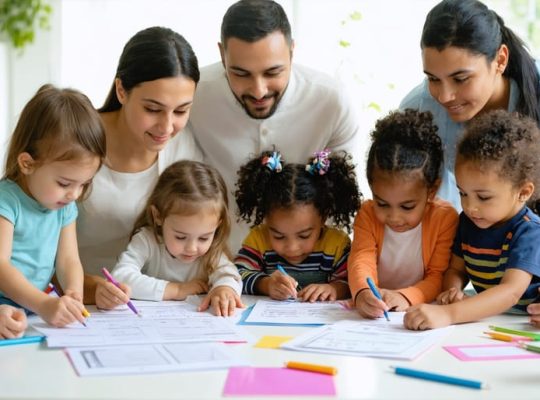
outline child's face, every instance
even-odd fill
[[[525,202],[530,196],[522,193],[520,189],[514,187],[510,181],[500,178],[495,167],[480,169],[477,163],[469,161],[457,161],[455,169],[455,173],[457,184],[460,194],[462,207],[464,212],[473,222],[477,227],[485,229],[503,223],[513,217],[523,206]]]
[[[319,237],[324,224],[323,220],[317,209],[312,204],[296,205],[291,208],[281,208],[272,210],[266,218],[266,222],[269,232],[269,237],[272,248],[282,257],[286,259],[290,264],[299,264],[312,252]]]
[[[19,163],[21,170],[24,175],[24,180],[21,184],[24,191],[35,200],[44,207],[51,210],[59,209],[78,199],[86,186],[90,184],[100,165],[99,157],[95,156],[90,156],[76,160],[54,161],[41,164],[36,164],[32,158],[28,153],[22,153],[19,157]]]
[[[200,212],[193,215],[188,216],[176,214],[170,214],[164,219],[162,225],[163,239],[168,252],[174,257],[185,263],[190,263],[195,261],[200,257],[207,253],[212,243],[216,231],[220,223],[220,217],[218,213],[210,207],[202,207]]]
[[[164,78],[141,83],[132,89],[128,94],[123,90],[121,83],[117,80],[117,91],[124,115],[124,121],[137,144],[149,151],[161,151],[171,138],[184,128],[187,122],[195,90],[195,84],[192,80],[182,76],[168,78]]]
[[[432,200],[436,192],[436,188],[429,189],[421,177],[420,173],[413,172],[409,174],[398,174],[385,171],[375,168],[372,181],[371,188],[375,205],[374,211],[379,222],[387,226],[392,230],[396,232],[404,232],[415,228],[422,220],[426,206],[429,200]]]

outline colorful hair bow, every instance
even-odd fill
[[[266,166],[269,169],[277,173],[281,172],[282,168],[281,159],[281,154],[275,151],[271,153],[273,154],[272,155],[263,157],[262,161],[262,165]]]
[[[317,174],[320,175],[324,175],[328,171],[330,164],[329,156],[331,152],[328,148],[314,153],[314,157],[311,163],[306,164],[306,171],[313,175]]]

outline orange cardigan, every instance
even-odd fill
[[[422,256],[425,270],[423,279],[412,286],[398,290],[412,305],[432,302],[441,291],[443,275],[449,264],[451,249],[458,222],[458,214],[451,204],[445,201],[437,199],[426,206],[422,222]],[[354,300],[359,290],[367,288],[366,277],[372,277],[378,283],[377,265],[383,247],[384,233],[384,224],[380,223],[375,216],[373,199],[363,203],[354,223],[354,237],[348,261],[348,276],[351,293]]]

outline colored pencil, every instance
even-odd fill
[[[461,378],[440,374],[408,368],[400,367],[390,367],[394,369],[396,374],[406,376],[443,383],[467,387],[476,389],[480,389],[487,388],[486,384],[479,381]]]
[[[45,336],[41,335],[37,336],[24,336],[19,338],[7,339],[0,340],[0,346],[6,346],[23,344],[36,343],[43,342],[41,341],[45,340]]]
[[[373,281],[369,276],[367,279],[367,283],[371,291],[376,298],[382,301],[382,297],[379,292]],[[387,321],[390,321],[389,316],[387,311],[385,309],[384,314],[384,315]]]
[[[535,333],[528,331],[524,331],[513,329],[501,327],[490,325],[489,328],[494,331],[499,332],[510,334],[527,337],[531,338],[533,340],[540,340],[540,333]]]
[[[300,362],[294,361],[290,361],[285,364],[287,368],[307,371],[333,375],[337,374],[337,368],[334,367],[315,364]]]

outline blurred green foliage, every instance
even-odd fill
[[[33,42],[35,37],[35,33],[37,29],[49,29],[49,19],[53,8],[43,0],[0,0],[0,38],[11,43],[11,45],[17,49],[22,49],[28,44]]]

